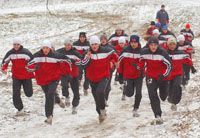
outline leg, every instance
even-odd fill
[[[112,71],[110,71],[110,76],[107,87],[106,86],[105,96],[105,100],[108,101],[110,90],[111,92],[111,85],[112,75]]]
[[[18,109],[18,111],[21,111],[23,109],[23,105],[21,97],[21,93],[20,93],[22,82],[21,80],[16,80],[18,79],[13,78],[13,87],[12,85],[13,89],[13,102],[16,109]]]
[[[181,76],[177,76],[176,79],[175,77],[171,86],[171,93],[172,93],[174,94],[171,94],[171,98],[169,99],[171,99],[171,103],[175,104],[175,105],[179,103],[181,99],[182,93],[182,89],[180,85],[181,85]]]
[[[42,86],[42,88],[45,93],[45,99],[46,97],[45,102],[45,111],[46,117],[53,116],[54,103],[55,95],[56,90],[58,83],[57,81],[54,81],[49,84],[45,86]]]
[[[97,96],[96,91],[98,84],[96,83],[90,82],[91,90],[92,90],[92,94],[94,98],[96,106],[96,110],[98,114],[100,114],[100,110],[97,105]]]
[[[33,95],[33,91],[32,80],[30,79],[26,79],[28,80],[23,80],[22,83],[24,92],[27,97],[31,97]]]
[[[134,80],[133,79],[129,79],[125,81],[123,93],[124,94],[128,97],[132,97],[134,94]]]
[[[73,78],[71,82],[70,81],[72,92],[73,90],[73,95],[74,95],[72,103],[73,107],[77,107],[79,104],[80,97],[79,92],[79,82],[78,78]]]
[[[97,105],[100,110],[104,110],[105,108],[105,97],[104,99],[105,95],[105,91],[108,83],[108,79],[104,79],[100,82],[99,83],[96,90],[97,100]]]
[[[85,78],[83,86],[84,88],[84,90],[88,90],[89,88],[89,81],[87,77],[86,76],[86,70],[84,70],[84,78]]]
[[[134,83],[136,90],[135,98],[134,109],[138,109],[139,108],[142,96],[142,91],[143,77],[141,77],[137,78],[134,82]]]
[[[63,93],[61,94],[67,98],[69,97],[69,91],[68,90],[69,86],[69,82],[67,78],[67,76],[62,76],[61,79],[62,92]]]
[[[169,87],[169,81],[162,81],[159,86],[159,94],[162,101],[165,101],[168,95]]]
[[[146,82],[148,90],[148,92],[151,104],[151,107],[154,113],[155,117],[160,116],[161,116],[162,113],[160,105],[160,101],[157,93],[158,86],[157,81],[151,78],[147,78]]]

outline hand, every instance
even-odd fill
[[[119,67],[119,62],[116,62],[115,65],[118,70]]]
[[[92,55],[91,51],[88,51],[86,55],[86,58],[89,59],[90,59]]]
[[[191,71],[194,75],[197,71],[194,67],[193,65],[191,68]]]
[[[132,65],[138,70],[140,70],[140,67],[136,65],[138,64],[134,63]]]
[[[110,68],[112,69],[114,66],[113,62],[110,62]]]

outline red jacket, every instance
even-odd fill
[[[121,54],[119,58],[120,63],[118,71],[120,73],[122,73],[124,79],[134,79],[140,77],[141,73],[141,71],[137,69],[137,66],[139,66],[139,62],[141,50],[141,47],[134,49],[130,46],[129,46],[124,49],[124,50]]]
[[[57,81],[60,80],[61,76],[64,75],[70,74],[71,70],[71,63],[69,59],[65,56],[62,56],[55,52],[50,51],[50,53],[46,56],[44,55],[42,51],[40,51],[36,53],[35,52],[33,60],[30,61],[28,65],[28,68],[31,69],[36,69],[35,72],[35,77],[38,84],[42,86],[47,85],[53,81]]]
[[[26,49],[21,46],[19,50],[15,51],[17,50],[12,49],[6,53],[6,54],[2,62],[2,64],[1,69],[3,70],[7,70],[9,62],[11,61],[12,63],[12,69],[11,67],[12,76],[13,78],[21,80],[24,79],[30,79],[34,77],[33,73],[28,72],[25,67],[26,67],[27,64],[30,59],[34,57],[32,56],[31,52],[27,49]]]
[[[153,29],[154,31],[155,27],[150,26],[147,31],[146,34],[146,35],[153,36]]]
[[[187,29],[182,29],[180,33],[184,35],[186,43],[187,42],[193,43],[192,42],[193,38],[194,40],[194,35],[192,30],[191,29],[188,31],[185,30]]]
[[[115,48],[116,51],[118,55],[120,55],[124,48],[128,46],[126,45],[123,47],[122,47],[119,45],[118,44]]]
[[[192,58],[192,53],[189,51],[193,51],[193,47],[190,42],[186,42],[186,40],[183,45],[180,45],[180,43],[178,43],[178,50],[184,51],[186,53],[190,55],[190,58]]]
[[[125,32],[123,31],[122,35],[118,36],[116,33],[111,35],[109,39],[109,43],[111,43],[111,45],[115,47],[116,45],[117,47],[118,43],[119,37],[124,36],[126,38],[126,42],[128,45],[128,35],[123,33]]]
[[[168,30],[167,33],[161,32],[160,36],[158,36],[166,39],[166,41],[171,37],[177,38],[176,37],[174,34],[173,32],[172,34],[172,32]]]
[[[192,61],[189,56],[189,55],[184,53],[183,51],[177,50],[172,51],[168,50],[169,55],[172,61],[172,69],[170,75],[168,77],[169,80],[173,80],[176,76],[182,76],[183,72],[183,64],[188,64],[186,65],[192,66]]]
[[[72,61],[72,70],[70,75],[74,78],[78,77],[79,73],[79,69],[77,65],[81,65],[81,61],[82,57],[73,47],[71,50],[67,51],[66,52],[65,48],[60,48],[62,49],[58,49],[57,52],[66,56]]]
[[[98,51],[96,53],[92,51],[92,55],[90,59],[83,58],[82,64],[86,66],[86,75],[89,80],[93,82],[99,82],[103,79],[105,78],[109,78],[110,76],[110,62],[114,61],[117,62],[118,57],[114,50],[109,50],[108,48],[100,47]]]
[[[146,69],[145,73],[147,77],[154,78],[152,79],[158,80],[160,74],[161,75],[162,75],[166,78],[169,74],[171,70],[172,66],[170,60],[170,59],[166,51],[163,49],[159,47],[158,47],[156,51],[157,52],[152,53],[149,48],[146,48],[142,50],[141,55],[140,61],[139,65],[140,69],[143,69],[146,64]]]
[[[76,40],[73,44],[73,47],[82,55],[86,52],[84,51],[88,51],[90,47],[89,41],[86,40],[84,43],[81,43],[79,39],[77,42]]]

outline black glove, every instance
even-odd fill
[[[194,67],[193,65],[191,68],[191,71],[194,75],[197,71]]]
[[[133,63],[132,65],[138,70],[140,70],[140,68],[141,67],[137,66],[137,64]]]
[[[160,75],[159,75],[158,79],[158,83],[161,83],[163,81],[164,77],[162,74]]]
[[[124,84],[123,83],[124,79],[123,81],[123,76],[121,72],[118,76],[118,80],[120,84]]]

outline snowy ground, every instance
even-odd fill
[[[71,115],[71,108],[61,109],[57,104],[55,107],[53,125],[51,126],[45,125],[43,122],[45,118],[44,113],[44,95],[39,87],[34,84],[34,95],[29,99],[23,96],[24,105],[26,110],[31,112],[27,116],[21,117],[14,117],[16,111],[12,104],[12,99],[11,80],[9,76],[5,76],[0,73],[0,85],[1,89],[0,104],[1,108],[0,113],[0,137],[77,137],[83,137],[87,138],[100,137],[98,138],[107,137],[113,138],[120,137],[171,137],[187,137],[196,138],[200,137],[200,96],[199,85],[200,71],[196,74],[191,76],[191,80],[188,86],[183,92],[183,98],[178,108],[178,112],[171,112],[169,102],[162,102],[164,124],[159,126],[152,126],[150,123],[154,117],[151,109],[145,84],[143,86],[143,96],[140,108],[140,118],[133,118],[131,113],[134,98],[128,98],[125,102],[121,101],[121,92],[118,86],[113,86],[110,97],[108,110],[108,118],[105,123],[99,125],[92,95],[87,96],[81,96],[80,104],[77,115]],[[198,21],[200,18],[200,8],[200,1],[194,0],[176,0],[172,1],[168,0],[157,0],[153,1],[149,0],[98,0],[94,1],[90,0],[78,0],[74,1],[70,0],[66,1],[62,0],[50,0],[50,8],[53,14],[52,16],[46,11],[45,0],[2,0],[0,3],[1,8],[0,11],[0,45],[0,61],[11,46],[11,41],[14,36],[18,35],[23,37],[25,41],[24,45],[33,51],[38,50],[39,45],[42,40],[47,38],[54,42],[55,47],[61,47],[63,39],[67,36],[77,39],[79,31],[86,31],[89,36],[95,34],[101,34],[103,31],[110,35],[118,26],[123,27],[128,34],[137,33],[142,36],[143,32],[147,27],[149,22],[155,18],[155,14],[161,4],[165,4],[171,18],[171,23],[170,28],[177,34],[186,22],[190,22],[197,38],[194,42],[196,52],[194,56],[194,63],[199,71],[200,65],[200,38],[199,40],[200,32]],[[83,95],[82,89],[80,92]]]

